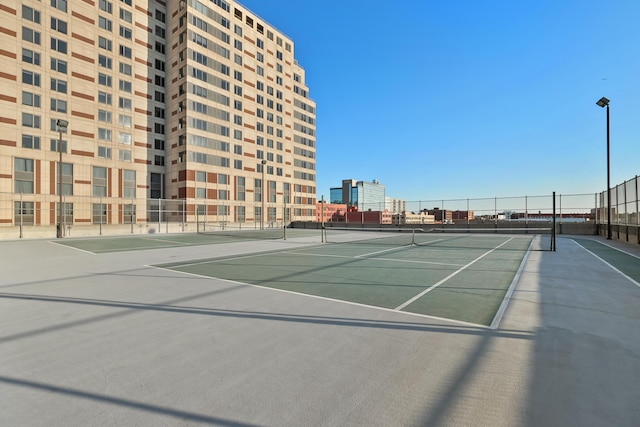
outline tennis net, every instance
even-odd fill
[[[286,231],[284,227],[273,227],[261,228],[253,226],[247,226],[243,227],[242,225],[232,226],[222,223],[217,223],[197,222],[197,233],[211,235],[211,236],[230,237],[247,240],[258,240],[281,239],[286,239]]]
[[[531,248],[537,250],[555,250],[555,235],[550,227],[528,227],[520,228],[504,227],[498,228],[492,227],[480,228],[424,227],[370,228],[354,228],[327,227],[320,230],[326,243],[343,244],[341,243],[355,244],[398,246],[418,246],[476,248],[492,248],[507,240],[528,241],[535,239],[537,244]]]

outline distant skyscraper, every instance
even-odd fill
[[[349,207],[355,207],[360,211],[381,211],[385,209],[385,186],[381,184],[376,180],[372,182],[349,180],[342,180],[342,187],[335,187],[330,189],[330,193],[331,203],[340,203],[345,204]]]

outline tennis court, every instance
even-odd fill
[[[549,235],[520,233],[374,232],[304,230],[297,236],[289,229],[287,239],[198,235],[177,237],[167,234],[117,239],[77,239],[1,242],[0,309],[0,400],[7,403],[0,413],[0,425],[161,425],[288,426],[489,425],[493,426],[582,425],[636,426],[639,411],[640,248],[586,236],[558,239],[558,252],[550,251]]]
[[[287,230],[280,228],[278,229],[263,229],[227,230],[203,233],[165,234],[155,234],[135,235],[120,237],[110,237],[75,239],[67,239],[55,242],[57,243],[93,253],[103,253],[168,248],[184,247],[266,240],[277,240],[318,235],[318,233],[311,230],[301,230],[297,229]]]
[[[321,297],[393,310],[444,318],[480,325],[495,327],[499,321],[498,312],[529,250],[540,247],[544,239],[540,236],[518,235],[449,234],[380,232],[368,230],[331,230],[324,243],[312,246],[264,253],[196,260],[158,265],[156,267]]]

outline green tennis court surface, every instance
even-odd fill
[[[311,295],[390,309],[446,318],[481,325],[491,325],[524,257],[531,245],[534,236],[482,235],[466,235],[445,236],[433,235],[430,240],[423,240],[418,244],[382,244],[386,240],[344,242],[339,244],[327,243],[293,250],[157,265],[156,267]]]
[[[110,237],[83,239],[73,239],[55,240],[56,243],[82,250],[95,253],[102,253],[141,250],[166,248],[228,243],[243,242],[255,240],[271,240],[284,239],[284,229],[255,230],[247,229],[248,230],[218,231],[209,233],[173,234],[162,234],[154,235],[146,234],[142,236]],[[303,237],[319,235],[319,231],[311,230],[290,229],[285,231],[287,238]]]

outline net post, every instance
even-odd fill
[[[550,250],[555,252],[556,250],[556,193],[554,190],[552,197],[553,197],[552,208],[552,220],[551,241],[551,246]]]

